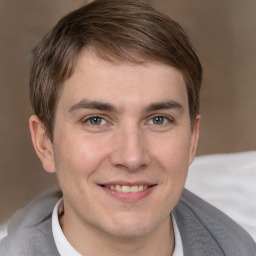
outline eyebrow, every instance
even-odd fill
[[[82,109],[93,109],[102,111],[115,112],[119,112],[114,106],[108,103],[96,101],[86,100],[88,99],[82,99],[81,101],[77,103],[72,106],[71,107],[68,112],[71,112],[75,110]],[[144,112],[151,112],[159,110],[162,110],[167,109],[165,110],[172,109],[176,109],[182,111],[184,110],[183,106],[179,103],[171,100],[171,101],[160,102],[152,103],[144,108],[143,111]]]
[[[167,110],[172,109],[176,109],[180,111],[183,111],[184,109],[184,107],[179,103],[175,101],[168,101],[164,102],[161,102],[153,103],[146,107],[143,112],[150,112],[159,110],[163,110],[165,109]]]
[[[75,104],[70,108],[68,112],[71,112],[75,110],[82,109],[94,109],[103,111],[116,112],[116,110],[111,104],[97,101],[94,101],[83,99],[81,101]]]

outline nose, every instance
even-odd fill
[[[151,158],[145,136],[141,130],[137,127],[125,127],[127,128],[118,131],[115,135],[113,139],[113,150],[111,154],[110,159],[111,163],[116,167],[125,169],[129,171],[133,171],[134,172],[143,169],[149,165],[151,161]]]

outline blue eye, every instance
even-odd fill
[[[156,116],[152,118],[149,123],[152,124],[157,125],[161,125],[165,124],[169,122],[169,119],[167,117],[161,116]]]
[[[107,123],[105,119],[99,116],[94,116],[89,118],[85,121],[92,125],[99,126],[99,125],[103,125]]]

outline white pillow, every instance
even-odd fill
[[[250,233],[254,240],[256,241],[256,151],[247,152],[228,154],[224,154],[208,155],[196,157],[189,170],[187,181],[185,187],[205,200],[221,210],[242,226],[246,230]]]

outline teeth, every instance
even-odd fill
[[[141,191],[143,190],[143,185],[139,185],[138,190]]]
[[[115,187],[114,185],[114,190],[121,192],[122,190],[122,186],[118,185],[116,185]]]
[[[139,190],[138,186],[131,186],[130,188],[130,192],[138,192]]]
[[[118,191],[119,192],[129,193],[133,193],[137,192],[142,191],[148,188],[148,186],[146,185],[136,185],[132,186],[122,185],[105,185],[105,187],[109,189]]]
[[[126,192],[126,193],[130,192],[130,187],[128,186],[122,186],[122,192]]]

